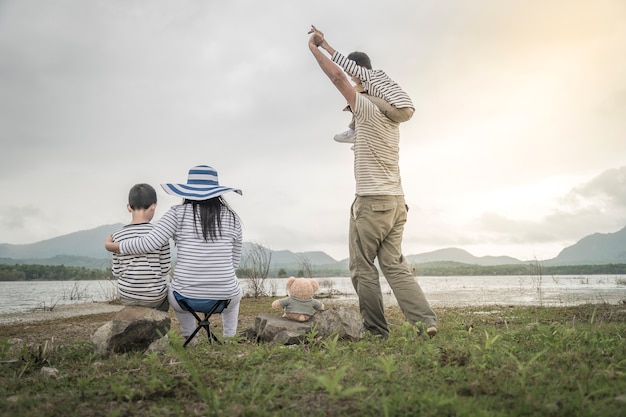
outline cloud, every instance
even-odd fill
[[[565,200],[568,202],[572,201],[577,202],[581,201],[590,203],[601,204],[607,209],[619,211],[626,211],[626,166],[607,170],[588,182],[574,188]]]
[[[263,242],[275,249],[324,250],[338,259],[347,257],[347,216],[354,192],[351,150],[331,140],[349,121],[343,98],[322,74],[306,46],[308,25],[316,24],[339,51],[364,50],[408,91],[417,107],[414,118],[401,127],[401,172],[410,209],[404,247],[409,254],[456,245],[485,255],[499,250],[527,256],[529,249],[549,253],[589,233],[612,231],[624,225],[623,168],[626,163],[625,123],[626,55],[617,53],[626,41],[623,19],[626,6],[621,0],[594,2],[410,1],[339,3],[325,0],[309,4],[281,0],[274,2],[236,0],[224,3],[194,1],[8,1],[0,2],[0,138],[0,186],[6,197],[0,205],[0,240],[11,243],[26,243],[105,224],[127,221],[124,198],[134,183],[185,182],[188,168],[201,162],[217,167],[222,182],[244,189],[244,196],[228,198],[244,221],[246,239]],[[157,217],[178,200],[159,192]]]
[[[549,242],[576,241],[589,234],[600,232],[613,232],[622,228],[626,223],[626,184],[626,166],[614,169],[609,169],[588,181],[573,188],[566,194],[556,198],[553,208],[545,214],[538,216],[532,212],[526,212],[521,216],[515,218],[495,212],[485,212],[477,220],[477,228],[497,241],[516,243],[531,242]]]
[[[23,229],[26,223],[36,218],[42,214],[41,209],[31,206],[8,206],[1,209],[0,221],[2,221],[1,225],[3,229],[14,230],[19,230]]]

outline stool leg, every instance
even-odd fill
[[[186,340],[183,346],[184,347],[186,347],[191,341],[198,332],[199,331],[201,327],[197,327],[194,331]]]
[[[219,344],[221,344],[220,340],[217,337],[212,331],[210,328],[210,323],[209,319],[211,315],[212,314],[205,313],[205,319],[203,323],[203,327],[206,329],[209,342],[209,343],[213,344],[213,340]]]

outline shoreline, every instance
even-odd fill
[[[41,309],[35,309],[27,312],[9,313],[0,314],[0,326],[5,325],[11,325],[46,321],[81,316],[100,314],[118,312],[124,307],[120,304],[111,304],[108,302],[85,302],[87,303],[68,304],[55,306],[52,310],[45,311]]]
[[[13,313],[0,313],[0,326],[9,326],[21,324],[38,323],[42,322],[76,317],[112,313],[117,313],[125,307],[120,304],[114,304],[104,301],[94,301],[90,302],[60,305],[55,307],[51,310],[45,311],[41,309],[34,309],[30,311]],[[487,307],[491,308],[505,306],[532,307],[574,307],[578,305],[591,304],[598,304],[616,307],[625,307],[622,311],[626,313],[626,303],[622,298],[621,302],[609,303],[605,301],[592,300],[570,304],[544,305],[540,306],[535,304],[485,303],[460,303],[451,305],[432,303],[433,308],[450,308]],[[323,298],[324,302],[329,302],[339,304],[352,303],[356,300],[331,298]],[[394,304],[386,304],[386,307]]]

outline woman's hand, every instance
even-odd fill
[[[106,239],[105,240],[105,249],[110,252],[117,253],[119,253],[119,243],[113,241],[112,235],[108,235]]]

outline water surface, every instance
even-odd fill
[[[606,303],[611,304],[626,303],[626,275],[569,275],[565,276],[476,276],[418,277],[417,280],[433,307],[445,307],[483,305],[520,305],[561,306],[591,303]],[[106,302],[116,297],[116,281],[99,280],[97,281],[28,281],[0,282],[0,314],[48,309],[57,305],[91,302]],[[356,303],[356,295],[349,278],[316,278],[320,284],[319,293],[338,293],[328,302],[349,303]],[[286,296],[285,284],[287,279],[266,279],[266,287],[269,295]],[[381,287],[386,305],[396,304],[396,300],[385,279],[381,277]],[[247,280],[241,280],[245,292],[249,292]]]

